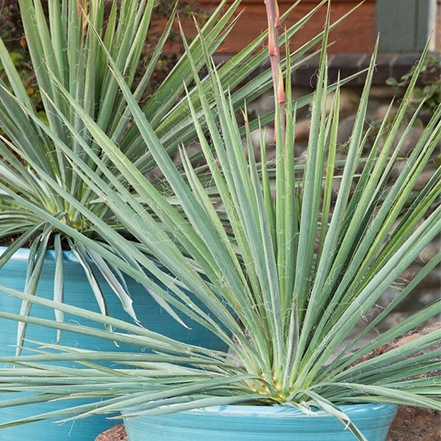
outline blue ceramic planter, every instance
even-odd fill
[[[129,441],[289,441],[356,441],[356,437],[335,418],[324,412],[318,412],[317,416],[308,416],[294,409],[278,407],[233,406],[224,406],[197,410],[162,416],[127,418],[125,422]],[[369,441],[384,441],[397,410],[397,406],[391,405],[355,405],[341,407],[363,433]]]
[[[187,321],[192,330],[186,329],[170,317],[152,298],[144,288],[133,280],[129,279],[127,281],[137,314],[142,323],[151,330],[188,343],[223,351],[227,349],[226,345],[213,334],[195,322]],[[0,441],[65,441],[93,441],[97,435],[115,424],[104,417],[98,417],[61,425],[43,422],[1,430]],[[65,302],[71,305],[99,312],[92,290],[81,266],[72,253],[65,253]],[[24,289],[27,265],[28,250],[22,249],[0,270],[0,285],[20,291]],[[113,342],[70,333],[63,333],[61,340],[62,345],[102,351],[140,351],[139,347],[121,345],[118,349]],[[5,422],[70,406],[84,403],[87,401],[69,401],[68,403],[58,402],[46,404],[29,405],[10,409],[0,409],[0,423]],[[13,355],[15,351],[17,323],[0,319],[0,354],[4,356]],[[37,296],[53,299],[54,254],[49,252],[44,266],[43,273],[38,286]],[[131,321],[130,317],[122,308],[119,300],[97,271],[96,275],[107,302],[110,315],[116,318]],[[56,343],[56,331],[36,326],[28,325],[26,337],[32,340],[45,343]],[[21,301],[16,298],[0,293],[0,310],[17,314],[20,310]],[[54,312],[50,309],[34,304],[30,314],[35,317],[54,319]],[[66,315],[65,322],[78,323],[90,326],[100,326],[95,323],[73,316]],[[6,248],[0,247],[0,256]],[[5,399],[5,396],[0,396],[0,400]]]

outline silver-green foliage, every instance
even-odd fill
[[[63,301],[64,276],[62,251],[67,248],[73,251],[84,268],[102,313],[108,313],[96,272],[101,273],[119,298],[127,312],[136,320],[136,314],[119,270],[107,260],[103,260],[89,245],[77,242],[76,236],[53,226],[50,219],[56,219],[80,233],[102,243],[104,239],[96,225],[75,206],[73,200],[108,225],[127,236],[131,232],[84,181],[70,155],[82,160],[92,174],[110,188],[132,187],[123,169],[116,165],[88,129],[84,116],[92,120],[136,168],[138,174],[146,174],[156,167],[156,162],[137,125],[133,124],[131,112],[112,72],[108,68],[107,51],[133,94],[133,99],[139,102],[149,84],[176,18],[173,12],[136,88],[133,83],[150,23],[154,0],[129,0],[112,3],[110,15],[105,15],[105,1],[52,0],[48,2],[49,16],[45,17],[41,0],[19,0],[28,45],[45,112],[38,112],[34,109],[6,48],[0,39],[0,58],[10,89],[0,80],[0,240],[15,235],[12,243],[0,258],[0,270],[20,247],[31,244],[25,292],[35,296],[48,247],[55,249],[57,267],[54,294],[55,301]],[[237,0],[228,8],[225,1],[221,2],[183,56],[150,98],[142,104],[142,112],[167,154],[173,156],[180,146],[188,146],[198,137],[184,92],[187,86],[189,98],[201,123],[205,125],[199,94],[194,85],[190,55],[197,71],[204,67],[203,38],[210,55],[220,46],[238,20],[234,15],[241,1]],[[271,87],[271,71],[266,69],[242,86],[242,82],[266,60],[266,52],[261,46],[268,33],[264,33],[219,69],[221,83],[235,89],[232,95],[233,106],[237,108],[246,100],[252,100]],[[319,35],[299,49],[291,61],[297,69],[313,55],[299,59],[321,39]],[[319,5],[301,20],[286,30],[287,37],[294,35],[319,9]],[[214,102],[208,81],[203,81],[201,93],[205,94],[212,107]],[[18,348],[22,345],[26,325],[20,325],[17,340]],[[51,187],[49,180],[55,181],[70,198],[65,197]],[[153,183],[163,192],[167,192],[167,186],[160,178]],[[29,315],[31,303],[24,301],[21,312],[25,316]],[[306,105],[312,99],[307,97],[299,104]],[[63,313],[57,313],[57,319],[63,321]],[[270,121],[274,115],[270,113],[264,117]],[[93,160],[92,151],[100,162]],[[69,151],[64,152],[58,142]],[[80,106],[84,115],[75,107]]]
[[[242,134],[231,94],[222,84],[219,72],[213,65],[204,39],[200,39],[208,77],[200,81],[195,58],[186,49],[205,122],[203,126],[188,91],[189,110],[214,186],[225,209],[226,225],[183,148],[181,152],[184,172],[172,162],[164,144],[138,104],[115,60],[107,53],[110,66],[142,138],[170,186],[172,201],[153,186],[113,140],[63,86],[58,88],[94,141],[89,145],[76,127],[63,118],[63,126],[84,151],[83,157],[68,147],[53,129],[42,124],[29,112],[30,118],[49,137],[87,186],[140,243],[130,242],[69,193],[58,181],[38,167],[53,192],[85,217],[117,254],[31,203],[26,205],[46,222],[146,286],[177,320],[185,322],[186,316],[201,323],[229,344],[236,357],[170,340],[145,328],[67,305],[2,288],[7,294],[115,328],[113,333],[96,328],[0,312],[0,317],[127,343],[154,351],[150,353],[106,353],[46,345],[35,355],[0,358],[0,363],[9,363],[25,369],[2,369],[0,381],[2,391],[32,392],[36,395],[1,402],[0,407],[61,398],[103,397],[108,399],[11,423],[18,424],[49,418],[68,420],[131,409],[131,416],[164,414],[212,405],[246,403],[290,406],[310,413],[312,406],[326,410],[344,422],[359,440],[366,440],[337,406],[354,403],[394,403],[441,409],[440,378],[422,376],[439,366],[440,350],[434,346],[441,336],[441,330],[434,331],[388,352],[365,359],[365,355],[441,313],[439,300],[365,344],[361,338],[411,293],[413,288],[441,261],[439,252],[375,320],[367,324],[362,318],[441,230],[441,207],[432,208],[441,191],[439,168],[411,206],[404,211],[409,195],[441,138],[441,107],[437,109],[395,182],[389,183],[390,172],[399,159],[401,147],[417,116],[408,124],[403,119],[424,59],[418,64],[411,83],[390,126],[385,120],[373,143],[367,161],[360,160],[367,139],[363,129],[377,53],[372,58],[342,173],[334,174],[339,120],[340,83],[335,93],[331,113],[325,113],[330,90],[327,79],[326,50],[328,35],[325,31],[313,107],[305,171],[296,175],[294,152],[297,107],[292,103],[291,70],[286,71],[286,103],[277,103],[276,115],[277,151],[274,195],[265,165],[257,168],[248,123]],[[86,365],[87,369],[62,368],[49,363],[66,359]],[[134,191],[129,192],[108,168],[109,163],[121,172]],[[170,289],[166,291],[145,276],[146,268]],[[185,291],[189,290],[210,310],[208,315]],[[99,367],[104,360],[122,364],[120,369]],[[337,179],[340,187],[334,203],[331,195]],[[357,337],[350,336],[359,324],[364,329]],[[61,118],[63,109],[53,102],[54,109]],[[207,98],[207,87],[216,104]],[[95,144],[105,157],[96,154]]]

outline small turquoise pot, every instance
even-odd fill
[[[218,337],[197,323],[187,319],[186,324],[192,329],[186,329],[169,316],[152,298],[144,288],[129,277],[127,282],[138,317],[143,325],[151,330],[187,343],[218,350],[227,351],[227,346]],[[5,429],[0,432],[0,441],[62,441],[93,441],[97,435],[115,425],[103,416],[60,425],[47,422],[41,422]],[[65,302],[71,305],[99,312],[95,298],[83,269],[73,253],[65,252]],[[0,271],[0,285],[23,292],[26,277],[28,250],[21,248]],[[0,423],[6,422],[71,406],[87,403],[84,399],[65,402],[59,402],[21,406],[16,408],[0,409]],[[113,342],[71,333],[63,333],[61,339],[62,345],[102,351],[139,351],[143,349],[135,346],[121,345],[118,349]],[[53,282],[55,267],[54,252],[48,252],[36,295],[48,299],[53,299]],[[0,356],[14,355],[16,342],[17,323],[0,319]],[[131,322],[131,318],[122,308],[119,300],[97,270],[96,275],[106,299],[110,316]],[[56,331],[29,324],[26,335],[28,339],[44,343],[56,343]],[[19,314],[21,304],[20,300],[0,292],[0,311]],[[41,318],[54,319],[53,310],[34,304],[30,315]],[[65,321],[105,329],[96,323],[73,316],[66,315]],[[13,398],[12,394],[2,395],[0,399]],[[0,255],[5,251],[5,247],[0,247]]]
[[[223,406],[196,410],[161,416],[144,416],[124,419],[129,441],[289,441],[356,441],[356,437],[335,418],[322,411],[317,412],[317,416],[308,416],[298,410],[282,407],[234,406]],[[397,405],[368,405],[341,406],[341,409],[349,416],[351,420],[363,433],[368,441],[385,441],[390,426],[397,412]]]

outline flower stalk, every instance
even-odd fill
[[[280,14],[279,6],[277,0],[264,0],[266,8],[268,21],[268,50],[272,73],[275,101],[276,113],[278,109],[279,111],[280,128],[283,135],[285,132],[285,91],[283,75],[281,64],[280,50],[279,46]],[[275,126],[275,130],[277,134],[277,120],[276,118]]]

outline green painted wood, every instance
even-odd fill
[[[376,23],[377,32],[380,33],[380,50],[388,52],[413,52],[422,51],[435,25],[436,16],[437,0],[377,0]]]
[[[415,38],[415,44],[417,50],[422,50],[427,42],[428,39],[436,26],[437,14],[437,7],[440,8],[440,2],[436,0],[419,0],[419,5],[418,20],[417,27],[418,31]],[[432,38],[431,45],[431,50],[435,50],[435,38]],[[437,26],[440,26],[439,22]]]

